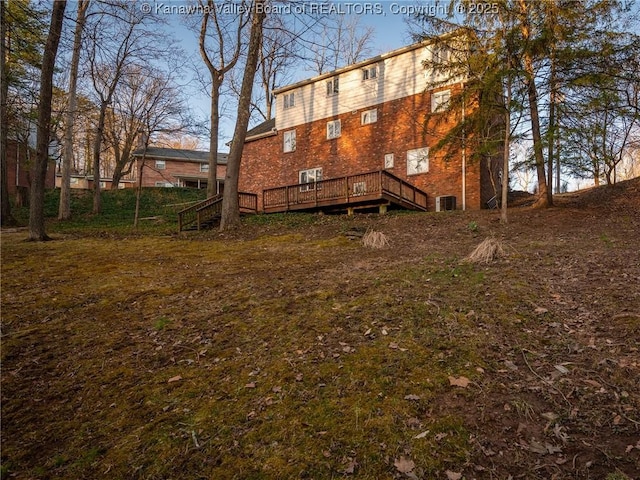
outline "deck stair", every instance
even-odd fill
[[[178,212],[179,222],[179,231],[196,230],[211,228],[219,223],[221,216],[223,195],[219,194],[206,199]],[[243,192],[239,192],[239,205],[241,214],[253,214],[257,213],[257,195]]]

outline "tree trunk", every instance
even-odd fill
[[[56,57],[62,29],[64,13],[66,6],[66,0],[60,0],[53,3],[50,27],[43,55],[41,72],[40,95],[38,107],[37,142],[36,157],[33,172],[30,201],[29,234],[29,240],[36,241],[42,241],[50,239],[45,232],[44,205],[45,182],[49,157],[49,151],[53,87],[53,77]]]
[[[266,15],[263,6],[264,0],[256,0],[253,7],[253,16],[249,43],[238,107],[236,123],[231,147],[227,163],[220,230],[225,230],[237,226],[240,221],[240,214],[238,200],[238,189],[240,165],[248,126],[253,85],[256,73],[258,60],[260,52],[263,29],[263,23]]]
[[[78,0],[78,6],[76,24],[74,34],[74,39],[73,50],[70,68],[70,72],[68,92],[68,104],[64,124],[65,128],[64,143],[64,148],[61,171],[61,186],[58,218],[61,220],[67,220],[71,218],[70,201],[70,182],[74,153],[73,151],[74,147],[73,143],[74,135],[73,131],[77,105],[77,84],[80,55],[82,43],[82,34],[86,18],[86,12],[90,3],[89,0]]]
[[[552,199],[551,192],[548,191],[543,150],[543,146],[540,125],[538,106],[538,96],[535,81],[535,72],[533,64],[533,58],[529,49],[530,37],[530,29],[528,19],[528,6],[526,0],[519,0],[521,19],[521,30],[525,45],[523,54],[524,60],[524,81],[527,93],[530,111],[534,155],[538,184],[538,198],[534,206],[541,208],[552,206]]]
[[[3,226],[15,225],[16,223],[12,215],[8,191],[7,156],[8,134],[8,110],[7,106],[8,92],[8,75],[6,61],[6,38],[7,34],[6,29],[6,11],[5,13],[6,1],[0,0],[0,72],[1,76],[0,87],[0,171],[1,181],[0,188],[1,196],[0,203],[1,207],[0,220],[0,224]]]
[[[105,99],[101,103],[98,121],[95,134],[93,149],[93,213],[97,214],[101,213],[101,184],[100,169],[100,156],[103,136],[105,125],[105,120],[108,103]]]
[[[209,168],[207,184],[207,197],[213,197],[218,193],[217,188],[217,157],[219,138],[218,139],[219,119],[219,106],[220,90],[222,79],[216,74],[212,73],[211,98],[211,105],[210,122],[211,130],[209,146]]]
[[[501,210],[500,221],[503,225],[508,223],[508,216],[507,212],[508,204],[509,174],[510,141],[511,119],[511,113],[510,108],[512,93],[512,79],[509,77],[506,84],[505,113],[505,126],[503,152],[502,182],[501,189]]]

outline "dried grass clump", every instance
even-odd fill
[[[488,237],[477,246],[472,253],[465,258],[465,261],[472,263],[483,263],[487,264],[506,255],[501,241],[491,237]]]
[[[370,230],[363,235],[362,239],[363,245],[370,248],[381,249],[389,246],[389,242],[386,236],[381,232]]]

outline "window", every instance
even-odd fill
[[[157,187],[165,187],[167,188],[174,187],[174,186],[171,182],[157,181],[155,183],[156,188]]]
[[[159,170],[163,170],[166,168],[166,164],[164,160],[156,160],[155,163],[155,168]]]
[[[209,172],[209,164],[207,163],[201,163],[200,166],[200,172]]]
[[[450,58],[450,51],[449,47],[445,44],[440,44],[434,46],[432,53],[432,59],[433,63],[440,64],[448,63]]]
[[[375,65],[366,68],[362,70],[363,77],[363,81],[369,80],[377,78],[377,65]]]
[[[337,138],[341,136],[341,120],[335,120],[327,123],[327,139],[333,139]]]
[[[296,150],[296,131],[294,130],[284,132],[283,138],[284,144],[283,149],[284,153],[293,152]]]
[[[361,117],[361,125],[365,125],[377,122],[377,109],[373,109],[366,111],[362,112]]]
[[[339,81],[338,77],[335,77],[327,81],[326,85],[327,91],[327,96],[332,96],[338,94],[339,88]]]
[[[353,185],[353,194],[354,196],[358,196],[365,195],[367,191],[366,188],[366,182],[355,182]]]
[[[392,153],[388,153],[390,154],[385,154],[384,159],[384,167],[385,169],[389,169],[394,167],[394,154]]]
[[[428,172],[428,147],[421,148],[407,151],[407,175],[413,175]]]
[[[294,92],[284,94],[283,107],[285,109],[291,108],[295,106],[295,97]]]
[[[446,109],[450,99],[450,90],[443,90],[445,91],[434,92],[431,96],[431,112],[443,111]]]
[[[322,168],[316,168],[314,169],[304,170],[299,172],[299,183],[301,184],[300,191],[303,192],[313,190],[317,188],[320,189],[320,186],[316,187],[316,183],[322,181]]]

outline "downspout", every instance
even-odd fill
[[[462,169],[462,211],[466,210],[466,142],[464,125],[465,117],[465,111],[464,88],[464,84],[462,81],[460,84],[462,92],[462,106],[461,111],[463,128],[462,129],[462,149],[461,153]]]

